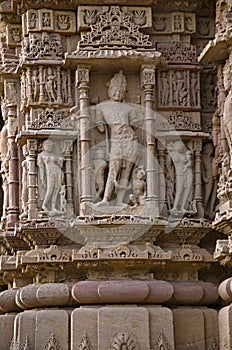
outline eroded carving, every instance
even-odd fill
[[[62,168],[63,164],[63,158],[57,155],[54,151],[55,145],[53,141],[49,140],[45,140],[43,143],[43,150],[38,156],[37,163],[38,167],[39,193],[42,203],[42,208],[46,214],[47,213],[52,216],[64,214],[66,211],[65,188],[64,181],[64,177]]]
[[[60,350],[60,347],[53,333],[52,333],[48,341],[43,349],[44,350]]]
[[[90,342],[87,335],[87,332],[85,332],[83,336],[79,345],[78,350],[92,350],[92,348],[90,344]]]
[[[137,147],[136,136],[134,130],[138,123],[138,119],[133,108],[129,105],[122,102],[126,91],[127,81],[121,70],[119,73],[114,75],[110,82],[108,92],[110,100],[106,102],[97,105],[97,112],[96,120],[98,131],[106,133],[106,145],[108,146],[107,153],[109,156],[109,169],[104,193],[103,200],[97,204],[98,206],[109,205],[112,200],[112,194],[116,193],[117,197],[115,203],[116,206],[125,206],[123,200],[126,192],[130,187],[130,174],[137,157]],[[111,136],[109,137],[109,130]]]
[[[171,350],[171,348],[165,335],[163,331],[161,331],[156,343],[155,344],[154,349],[157,350]]]
[[[113,336],[111,341],[110,350],[119,350],[124,348],[126,350],[138,350],[140,349],[138,341],[135,335],[130,333],[124,332],[119,332]]]

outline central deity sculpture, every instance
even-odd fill
[[[123,201],[127,190],[131,187],[130,182],[131,173],[137,158],[137,152],[138,146],[136,138],[135,130],[138,126],[139,121],[132,106],[124,102],[124,97],[126,92],[127,84],[126,79],[121,70],[120,72],[114,75],[109,84],[108,91],[109,100],[101,103],[97,105],[96,116],[96,124],[98,130],[106,135],[106,148],[107,158],[109,161],[109,169],[102,201],[98,202],[96,206],[106,206],[112,204],[119,206],[124,207],[127,205]]]

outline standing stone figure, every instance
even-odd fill
[[[28,182],[28,152],[27,145],[25,145],[22,147],[22,151],[25,158],[22,162],[21,164],[22,168],[22,214],[20,215],[20,219],[26,219],[28,216],[28,206],[27,208],[28,202],[28,187],[29,183]]]
[[[40,198],[42,199],[42,209],[50,215],[54,215],[64,213],[63,202],[61,196],[65,195],[63,188],[64,175],[62,170],[63,162],[63,158],[54,153],[54,145],[53,141],[49,140],[45,140],[43,143],[43,150],[38,156],[37,163],[39,170],[38,182]]]
[[[202,175],[204,186],[204,199],[205,217],[211,219],[215,218],[214,217],[214,209],[216,200],[217,192],[217,178],[213,176],[213,171],[212,167],[213,161],[213,155],[214,149],[213,144],[212,144],[208,142],[204,145],[203,149],[202,158]]]
[[[112,195],[117,195],[115,206],[125,206],[123,201],[126,191],[131,187],[129,183],[132,170],[137,157],[137,145],[136,136],[134,130],[138,122],[134,109],[129,105],[123,102],[126,91],[127,83],[122,71],[119,71],[110,81],[108,91],[109,100],[101,103],[97,107],[96,119],[97,127],[100,132],[105,132],[106,138],[107,151],[109,162],[109,170],[104,193],[103,200],[97,204],[98,206],[109,205],[112,200]]]
[[[175,169],[176,175],[176,192],[173,207],[170,211],[171,215],[176,216],[181,216],[185,213],[188,208],[189,203],[191,199],[191,193],[193,181],[193,175],[191,157],[191,152],[187,149],[182,141],[178,141],[169,143],[168,151],[173,161]]]
[[[224,130],[227,142],[229,148],[230,158],[230,167],[232,170],[232,87],[231,80],[232,76],[231,72],[231,68],[228,59],[223,70],[224,83],[225,91],[228,92],[224,105],[223,117],[222,119],[223,125],[222,125]]]
[[[144,205],[146,194],[146,187],[145,174],[145,170],[141,167],[139,167],[134,173],[134,178],[132,182],[132,193],[130,196],[130,202],[135,208],[135,206]]]

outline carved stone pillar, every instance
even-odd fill
[[[43,72],[44,74],[43,66],[39,66],[39,85],[40,83],[39,87],[40,85],[39,90],[39,103],[43,103],[44,101],[44,88],[43,90],[44,83],[44,79]]]
[[[197,216],[201,218],[205,217],[204,216],[204,212],[202,194],[202,167],[201,160],[202,144],[202,140],[198,140],[194,142],[195,158],[194,170],[195,174],[194,178],[195,180],[195,189],[194,198],[196,202],[197,208]]]
[[[57,75],[57,103],[60,104],[62,103],[61,88],[61,69],[58,65],[57,69],[57,73],[56,71]]]
[[[146,204],[147,214],[154,216],[157,216],[158,204],[157,193],[158,189],[157,188],[158,181],[155,159],[157,153],[156,148],[154,132],[155,114],[153,110],[154,98],[155,74],[155,66],[142,66],[141,71],[141,84],[144,94],[145,116],[146,140],[146,144],[147,154],[146,158],[147,188]]]
[[[37,191],[37,176],[36,161],[37,141],[36,139],[28,139],[27,142],[28,154],[29,152],[28,161],[28,217],[29,219],[33,219],[37,218],[37,211],[38,213],[37,204],[37,197],[36,199]]]
[[[15,138],[17,130],[17,106],[9,106],[8,109],[8,146],[9,168],[8,188],[9,194],[9,199],[7,213],[7,223],[8,227],[13,227],[18,220],[19,212],[19,185],[18,162],[18,150],[17,146],[15,142]]]
[[[78,90],[78,94],[80,110],[79,117],[79,127],[80,133],[79,137],[80,157],[80,215],[86,215],[90,213],[90,203],[92,203],[91,186],[91,178],[90,155],[90,134],[89,136],[90,128],[89,100],[89,73],[90,69],[89,66],[78,66],[76,73],[76,83]]]
[[[67,209],[68,213],[73,214],[74,212],[73,192],[73,183],[72,172],[73,174],[72,167],[72,158],[73,144],[72,140],[68,140],[64,141],[64,152],[65,168],[66,186]]]

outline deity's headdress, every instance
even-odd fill
[[[125,91],[127,87],[127,84],[126,79],[122,71],[119,71],[119,73],[116,73],[111,79],[109,84],[109,88],[113,87],[114,86],[118,86],[118,85],[123,87]]]

